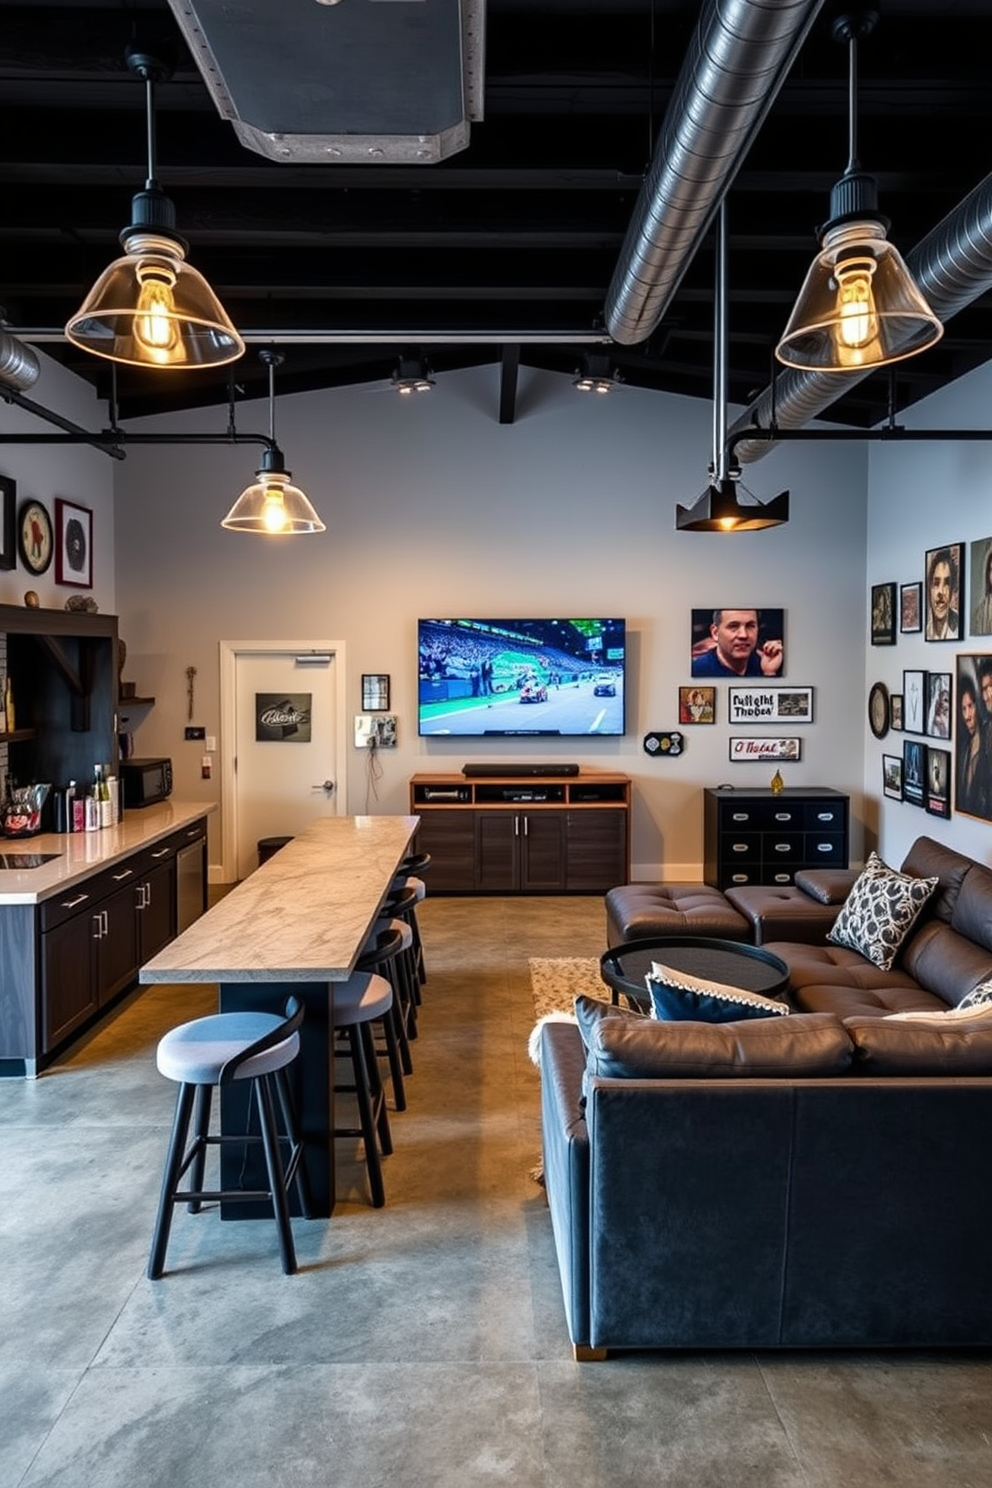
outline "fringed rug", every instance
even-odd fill
[[[601,978],[599,960],[593,957],[529,958],[529,964],[535,1015],[537,1019],[552,1013],[572,1013],[574,998],[578,995],[609,1001],[610,991]]]

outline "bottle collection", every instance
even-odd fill
[[[111,772],[111,765],[95,765],[93,783],[88,788],[73,781],[55,790],[53,800],[53,829],[56,833],[94,831],[115,825],[120,820],[120,803],[119,782]]]

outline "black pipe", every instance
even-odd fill
[[[889,425],[878,429],[864,430],[815,430],[805,429],[779,430],[775,428],[745,428],[730,435],[726,444],[728,456],[732,458],[738,444],[750,440],[769,443],[796,441],[851,442],[866,440],[871,441],[911,442],[918,441],[956,441],[960,442],[992,440],[992,429],[941,430],[909,429],[902,426]]]

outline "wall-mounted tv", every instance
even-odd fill
[[[572,737],[621,736],[625,730],[625,620],[616,618],[524,619],[423,619],[418,622],[419,671],[418,731],[421,736],[494,737],[525,736]]]

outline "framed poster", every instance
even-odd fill
[[[792,725],[812,722],[813,690],[812,686],[792,687],[731,686],[728,690],[728,723],[735,724],[778,723],[785,722]]]
[[[950,672],[927,672],[926,677],[926,732],[929,737],[949,740],[951,735],[951,694],[952,680]]]
[[[773,679],[785,674],[784,629],[784,611],[779,609],[738,608],[692,609],[691,616],[691,677],[706,679]]]
[[[926,673],[921,670],[903,670],[903,727],[908,733],[925,733],[925,683]]]
[[[902,782],[903,800],[908,803],[922,808],[924,804],[924,779],[926,746],[921,742],[914,740],[905,740],[903,746],[903,778]]]
[[[962,632],[961,617],[964,601],[964,543],[958,542],[926,551],[926,614],[925,641],[961,640]]]
[[[747,762],[781,761],[792,762],[799,761],[801,754],[801,740],[797,737],[762,737],[738,736],[729,740],[729,760],[736,763]]]
[[[390,704],[390,679],[389,674],[362,674],[362,711],[388,711]]]
[[[92,510],[61,498],[56,498],[55,546],[56,568],[56,583],[79,588],[91,588],[93,583],[92,564]]]
[[[872,585],[871,590],[871,644],[875,646],[896,645],[896,583],[890,582]]]
[[[970,542],[970,590],[971,598],[970,631],[972,635],[992,635],[992,536]]]
[[[891,694],[889,700],[889,722],[891,730],[898,731],[903,731],[903,694]]]
[[[954,810],[992,822],[992,753],[988,736],[992,730],[992,651],[980,654],[958,654],[956,660],[954,725]]]
[[[0,475],[0,570],[13,570],[16,566],[16,484],[14,480]]]
[[[950,816],[950,751],[932,746],[926,746],[926,809],[929,814],[946,818]]]
[[[312,693],[291,694],[255,693],[255,741],[263,742],[310,743],[311,737]]]
[[[679,724],[715,724],[716,686],[699,686],[679,687]]]
[[[886,797],[901,801],[903,797],[902,781],[903,775],[903,762],[902,757],[894,755],[883,755],[882,760],[883,793]]]
[[[905,633],[914,633],[922,631],[922,583],[918,581],[902,585],[900,589],[900,632]]]

